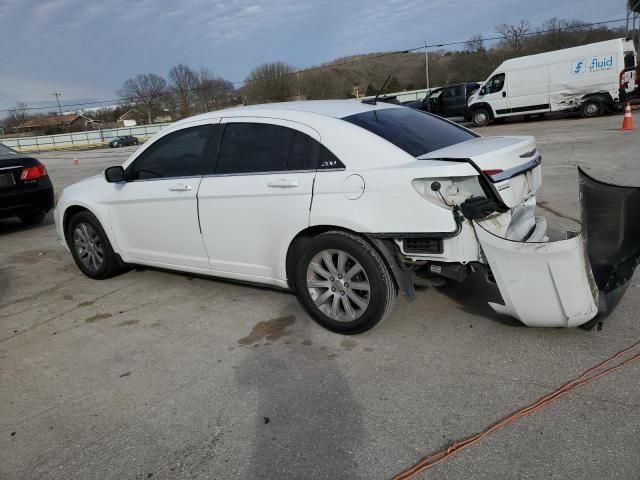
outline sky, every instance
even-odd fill
[[[278,60],[302,68],[326,62],[335,58],[353,54],[408,49],[425,44],[465,40],[475,33],[495,36],[494,26],[500,23],[516,23],[523,18],[535,26],[552,17],[593,22],[625,17],[625,0],[363,0],[357,1],[337,0],[0,0],[0,109],[7,109],[22,100],[30,106],[55,105],[54,91],[60,92],[62,104],[91,100],[116,98],[116,92],[125,80],[140,73],[155,73],[165,76],[171,67],[181,62],[197,68],[204,66],[231,81],[242,81],[257,64]]]

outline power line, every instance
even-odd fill
[[[355,59],[296,70],[281,76],[281,77],[344,66],[396,55],[410,53],[418,51],[452,46],[469,44],[469,40],[462,40],[450,42],[427,44],[426,42],[422,46],[401,50],[392,51],[373,55],[366,55]],[[570,31],[585,28],[623,22],[627,19],[614,19],[597,22],[583,23],[578,23],[572,26],[563,27],[524,33],[520,36],[526,37],[548,33],[562,31]],[[59,108],[80,107],[93,105],[93,106],[123,102],[129,102],[141,98],[140,96],[134,96],[132,97],[121,97],[112,99],[78,103],[58,105]],[[245,80],[230,82],[220,82],[232,85],[248,84],[263,81],[266,79],[257,79],[255,80]],[[177,90],[170,90],[156,96],[156,98],[173,95],[180,92]],[[494,37],[482,38],[482,41],[490,41],[503,40],[505,36],[496,36]],[[213,88],[210,84],[206,86],[198,87],[186,90],[191,92]],[[45,107],[29,107],[21,110],[28,111],[51,109],[47,106]],[[0,113],[7,113],[16,109],[0,109]]]

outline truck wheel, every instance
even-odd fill
[[[332,331],[343,334],[355,334],[364,332],[372,328],[389,314],[395,304],[397,293],[391,274],[385,262],[375,249],[359,236],[341,231],[331,231],[312,238],[297,262],[295,283],[298,298],[302,305],[317,323]]]
[[[476,127],[482,127],[488,125],[491,119],[490,114],[488,110],[484,108],[478,108],[473,111],[472,116],[472,121]]]
[[[582,103],[580,110],[581,116],[584,118],[592,118],[597,117],[601,115],[603,110],[602,103],[595,99],[589,99]]]

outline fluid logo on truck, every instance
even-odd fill
[[[571,72],[573,76],[581,75],[585,73],[594,73],[613,70],[615,67],[615,58],[610,54],[609,56],[602,56],[576,60],[572,62],[571,68]]]

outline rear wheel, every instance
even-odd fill
[[[96,217],[90,211],[82,211],[73,216],[70,222],[67,234],[67,241],[76,264],[86,276],[96,279],[104,279],[112,277],[122,272],[124,268],[113,250],[108,238]]]
[[[601,115],[603,111],[602,103],[598,100],[594,99],[589,99],[582,103],[580,110],[581,116],[584,118],[593,118]]]
[[[388,315],[394,306],[397,294],[395,286],[387,265],[375,249],[359,236],[341,231],[332,231],[320,235],[309,241],[297,264],[295,281],[298,298],[309,314],[322,326],[332,331],[344,334],[356,334],[369,330]]]
[[[45,214],[41,212],[39,213],[24,215],[23,215],[19,217],[22,223],[26,225],[35,225],[40,223],[44,220],[45,216]]]
[[[478,108],[473,111],[471,119],[475,126],[482,127],[488,125],[491,119],[490,114],[488,110],[484,108]]]

